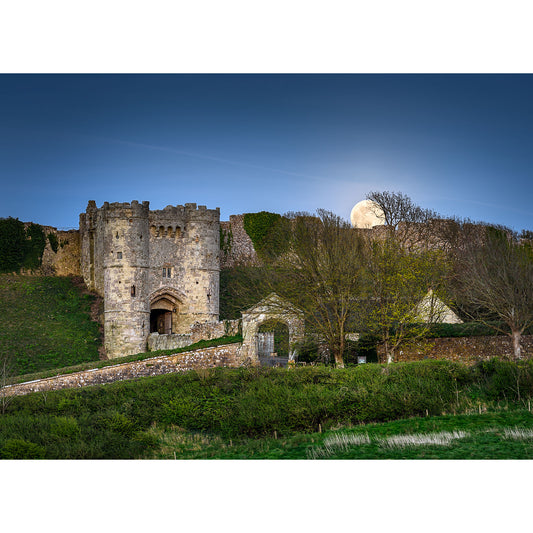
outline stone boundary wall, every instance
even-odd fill
[[[236,367],[241,365],[241,343],[234,343],[225,345],[195,350],[174,355],[160,356],[133,362],[128,362],[98,369],[94,369],[7,386],[2,391],[7,396],[28,394],[34,392],[40,392],[105,384],[114,382],[185,371],[202,368],[223,367]]]
[[[226,320],[214,322],[204,322],[206,323],[197,322],[193,323],[190,329],[191,335],[191,344],[202,340],[209,340],[219,338],[227,335],[232,336],[239,334],[240,323],[240,319],[235,319],[233,320]]]
[[[174,349],[183,348],[192,344],[191,338],[191,334],[160,334],[156,332],[150,334],[148,337],[147,347],[149,351],[167,350]]]
[[[479,361],[486,360],[496,357],[504,359],[514,359],[511,338],[505,335],[500,336],[481,336],[446,338],[435,338],[420,342],[417,346],[400,349],[395,355],[395,362],[419,361],[425,359],[437,359],[460,362],[467,364],[473,364]],[[523,335],[522,340],[522,357],[527,358],[533,357],[533,335]],[[378,360],[381,364],[386,362],[386,357],[381,346],[378,346]]]

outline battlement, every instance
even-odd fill
[[[150,211],[150,224],[156,226],[173,224],[184,225],[190,221],[213,222],[219,222],[220,218],[220,208],[210,209],[203,205],[197,206],[197,203],[186,203],[185,205],[167,206],[163,209]]]

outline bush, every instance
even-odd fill
[[[26,229],[24,223],[14,218],[10,217],[0,219],[0,272],[17,272],[22,268],[35,269],[41,265],[43,252],[46,245],[46,238],[43,230],[40,225],[31,223]]]
[[[31,442],[26,441],[22,439],[9,439],[4,444],[0,451],[0,457],[3,459],[41,459],[45,458],[46,451],[43,447]]]

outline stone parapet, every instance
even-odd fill
[[[5,387],[2,391],[6,396],[23,395],[31,393],[106,384],[121,381],[178,372],[183,372],[196,369],[218,367],[236,367],[241,365],[241,343],[224,345],[164,356],[158,356],[140,361],[122,363],[116,365],[63,375]]]

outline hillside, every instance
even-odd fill
[[[0,281],[0,357],[9,356],[14,364],[15,375],[62,367],[100,359],[99,349],[102,345],[100,326],[95,320],[98,316],[98,298],[87,293],[83,285],[77,278],[63,277],[43,277],[2,274]]]
[[[368,364],[342,370],[323,367],[309,367],[290,369],[244,368],[215,368],[151,377],[99,386],[31,394],[10,399],[0,417],[0,458],[98,459],[173,458],[249,458],[328,459],[355,458],[466,459],[533,458],[533,416],[531,412],[531,397],[533,393],[533,366],[526,361],[519,364],[493,360],[473,367],[439,361],[398,364],[391,366]]]

